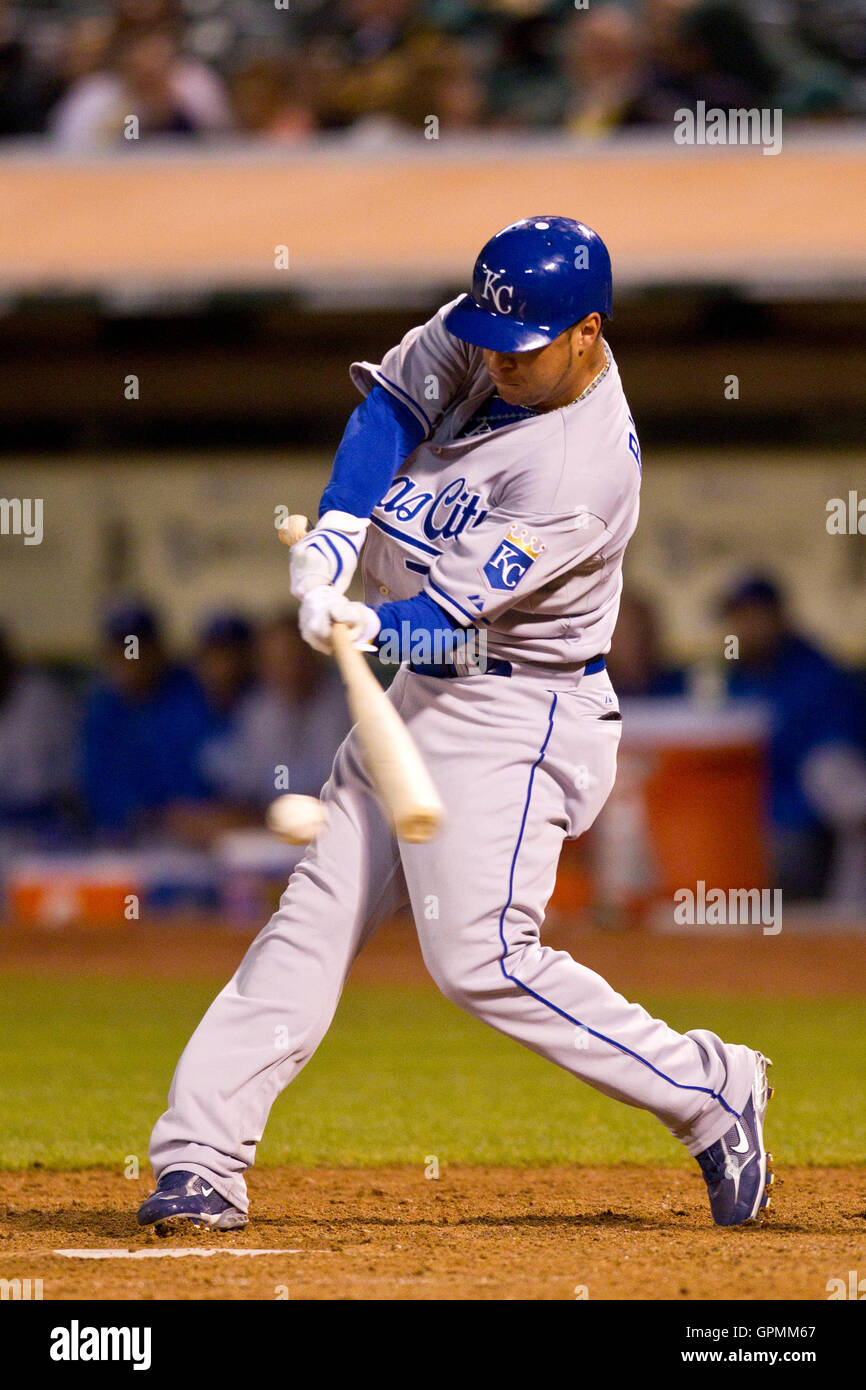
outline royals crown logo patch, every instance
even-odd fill
[[[491,588],[502,591],[509,591],[515,589],[530,567],[546,547],[537,537],[531,536],[525,528],[513,522],[506,536],[484,566],[484,574]]]

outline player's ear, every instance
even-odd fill
[[[581,335],[581,346],[585,349],[591,347],[601,333],[602,325],[601,315],[594,311],[589,314],[577,325]]]
[[[601,331],[601,317],[597,312],[593,312],[574,324],[569,331],[572,350],[581,356],[591,347],[598,337]]]

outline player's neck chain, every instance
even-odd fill
[[[611,364],[611,357],[606,344],[602,342],[605,355],[605,364],[583,391],[573,400],[560,407],[554,408],[558,410],[567,409],[583,400],[594,391],[607,374]],[[555,413],[555,410],[550,412],[533,412],[536,413]]]

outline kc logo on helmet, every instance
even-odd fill
[[[502,273],[484,269],[484,286],[482,292],[482,298],[492,300],[497,313],[504,314],[509,314],[513,307],[514,286],[498,283]]]
[[[484,567],[484,573],[491,588],[508,591],[515,589],[532,564],[547,547],[534,536],[530,537],[525,529],[512,524],[505,539],[499,545]]]

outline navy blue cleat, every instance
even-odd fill
[[[764,1151],[763,1124],[768,1103],[774,1092],[767,1079],[767,1067],[773,1064],[760,1053],[756,1053],[756,1065],[753,1086],[740,1118],[725,1135],[696,1157],[707,1185],[711,1210],[715,1223],[720,1226],[734,1226],[757,1221],[770,1202],[769,1190],[773,1180],[772,1155]]]
[[[143,1226],[154,1224],[158,1233],[170,1230],[175,1222],[187,1221],[216,1230],[228,1230],[241,1228],[247,1224],[247,1216],[228,1202],[208,1183],[200,1176],[189,1171],[175,1170],[163,1175],[158,1182],[157,1190],[142,1203],[137,1214],[138,1223]]]

